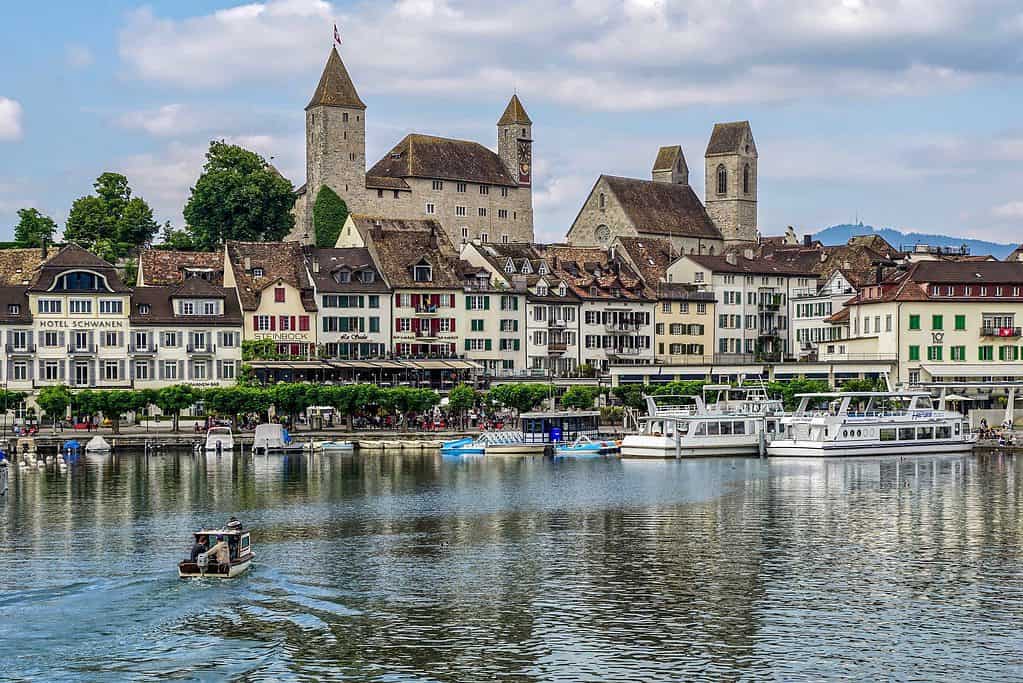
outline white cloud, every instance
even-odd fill
[[[78,44],[69,44],[65,46],[65,57],[67,64],[73,68],[82,69],[92,65],[95,60],[92,51],[86,46]]]
[[[4,97],[0,97],[0,141],[14,141],[19,140],[22,136],[22,107],[18,101]]]
[[[991,210],[991,214],[996,218],[1003,219],[1008,219],[1016,221],[1023,220],[1023,201],[1012,201],[996,206]]]
[[[825,96],[870,97],[919,94],[960,87],[993,73],[1014,73],[1011,64],[1020,51],[1014,32],[999,29],[1009,0],[842,0],[735,0],[726,4],[716,0],[576,0],[570,4],[523,0],[496,4],[454,0],[401,0],[392,3],[364,2],[344,11],[323,0],[265,0],[180,20],[161,18],[148,8],[134,13],[120,36],[120,53],[137,77],[179,87],[208,88],[239,82],[314,78],[331,40],[330,26],[336,21],[344,34],[343,56],[365,92],[469,94],[517,89],[525,94],[603,110],[663,109],[697,104],[769,102]]]
[[[201,116],[180,104],[167,104],[156,109],[128,112],[120,116],[118,120],[119,124],[125,128],[140,130],[156,136],[176,136],[190,132],[194,132],[210,122],[209,116]]]

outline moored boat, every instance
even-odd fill
[[[975,444],[975,435],[971,433],[966,418],[959,413],[934,407],[932,397],[928,392],[910,391],[887,391],[883,392],[849,392],[800,394],[797,411],[781,420],[787,428],[783,434],[770,441],[767,447],[767,455],[775,457],[831,457],[887,455],[920,455],[969,453]]]
[[[620,450],[618,442],[608,439],[594,440],[585,435],[581,435],[571,443],[560,444],[555,447],[555,457],[599,457],[617,454]]]
[[[355,448],[353,442],[349,441],[324,441],[316,443],[315,448],[318,450],[330,452],[353,452]]]
[[[99,454],[110,453],[112,449],[110,444],[100,435],[96,435],[85,445],[85,452]]]
[[[224,527],[219,529],[202,529],[194,533],[194,542],[189,558],[178,563],[179,578],[233,578],[243,573],[249,569],[254,558],[249,530],[244,529],[239,521],[232,517]]]
[[[253,440],[253,451],[265,454],[274,453],[286,453],[301,452],[304,448],[303,444],[293,441],[287,430],[280,424],[273,423],[257,425]]]
[[[486,442],[479,443],[471,437],[464,437],[462,438],[442,442],[441,449],[441,454],[451,456],[478,455],[485,455]]]
[[[234,447],[233,433],[229,427],[212,427],[207,432],[204,448],[206,452],[223,452],[232,451]]]

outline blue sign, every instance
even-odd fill
[[[562,429],[559,427],[551,427],[549,435],[551,442],[560,442],[562,438]]]

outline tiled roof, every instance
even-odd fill
[[[524,124],[528,125],[532,123],[517,95],[513,94],[503,114],[496,125]]]
[[[736,122],[722,123],[715,124],[706,150],[706,155],[732,154],[738,152],[745,132],[749,129],[749,121],[740,121]]]
[[[722,239],[722,235],[706,212],[705,208],[690,186],[605,175],[601,175],[603,179],[638,232],[672,236]]]
[[[719,255],[689,254],[685,256],[702,266],[716,272],[753,274],[768,275],[814,275],[811,271],[784,263],[779,263],[773,260],[760,258],[747,259],[740,255],[735,255],[734,263],[729,263],[727,256]]]
[[[652,169],[654,172],[659,171],[670,170],[674,168],[678,160],[682,155],[682,148],[678,145],[664,146],[660,147]]]
[[[41,248],[18,248],[14,249],[0,249],[0,285],[27,285],[34,277],[36,272],[44,260]],[[50,250],[50,256],[56,250]]]
[[[225,296],[225,291],[222,285],[216,285],[202,278],[197,277],[193,277],[185,280],[180,284],[173,288],[172,296],[176,298],[217,298]]]
[[[913,281],[931,284],[1004,284],[1019,285],[1023,284],[1023,262],[987,261],[980,262],[958,261],[923,261],[914,265],[910,271],[910,276]]]
[[[368,248],[310,248],[305,251],[310,262],[310,270],[317,292],[322,293],[370,292],[388,292],[388,287],[376,267]],[[338,282],[337,273],[343,270],[353,273],[350,282]],[[373,282],[368,283],[362,281],[355,275],[363,272],[372,272]],[[311,265],[318,262],[318,271]]]
[[[32,321],[27,294],[27,287],[23,285],[14,286],[8,285],[0,285],[0,323],[7,324],[28,324]],[[12,312],[11,306],[17,307],[17,312]]]
[[[509,186],[517,185],[496,153],[480,144],[475,142],[410,133],[373,166],[367,173],[367,177],[404,179],[410,177],[427,178]]]
[[[193,252],[147,249],[141,252],[139,259],[139,267],[145,286],[168,285],[182,282],[187,268],[213,271],[211,282],[218,285],[223,285],[223,274],[224,256],[223,252]]]
[[[403,178],[367,175],[365,179],[365,185],[367,189],[379,189],[402,190],[407,191],[412,189]]]
[[[214,287],[217,296],[207,296],[207,298],[222,298],[224,302],[224,314],[220,316],[206,316],[202,315],[186,316],[175,316],[173,306],[173,299],[178,297],[180,287],[170,286],[148,286],[136,288],[133,294],[130,320],[133,325],[157,325],[208,326],[238,326],[242,324],[242,316],[236,291],[232,288]],[[139,304],[149,305],[149,313],[139,313]]]
[[[655,287],[657,283],[664,279],[667,268],[677,256],[677,252],[672,246],[670,240],[645,237],[619,237],[615,239],[625,252],[633,266],[638,269],[640,275],[649,287]]]
[[[585,300],[649,301],[653,298],[652,292],[647,290],[638,274],[619,255],[612,259],[608,251],[598,247],[576,247],[559,245],[545,247],[542,251],[557,277],[561,278],[578,297]]]
[[[84,269],[98,273],[105,278],[112,291],[117,292],[131,292],[130,288],[123,283],[115,267],[94,254],[75,244],[68,244],[61,248],[57,253],[46,261],[38,268],[36,276],[30,286],[28,291],[47,291],[53,284],[56,277],[65,272],[77,269]]]
[[[316,89],[307,109],[316,106],[332,106],[365,109],[365,105],[359,97],[352,81],[336,49],[332,48]]]
[[[375,256],[380,271],[392,288],[458,288],[462,283],[459,274],[458,255],[439,222],[431,219],[389,219],[360,215],[352,215],[353,220]],[[412,267],[425,261],[432,267],[433,282],[415,282]]]
[[[697,289],[692,285],[677,283],[666,283],[662,282],[657,284],[656,289],[656,295],[659,300],[690,301],[695,302],[716,302],[715,294],[711,291]]]
[[[251,242],[227,241],[226,246],[227,252],[238,287],[239,296],[244,310],[255,310],[259,303],[259,294],[263,289],[280,281],[288,284],[300,290],[303,305],[306,311],[316,311],[312,293],[312,287],[305,270],[301,244],[297,242]],[[262,276],[257,277],[252,274],[254,268],[261,268],[263,272]],[[247,258],[249,267],[245,269]]]

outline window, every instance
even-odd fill
[[[599,208],[603,210],[606,206],[606,199],[605,192],[604,194],[603,192],[599,194]]]
[[[189,301],[182,301],[180,304],[180,309],[181,315],[194,315],[195,311],[193,302]]]
[[[28,365],[26,361],[14,361],[12,368],[12,379],[16,381],[26,381],[28,378]]]
[[[284,303],[286,299],[286,292],[285,288],[280,287],[274,289],[274,301],[277,303]]]
[[[57,314],[61,313],[62,307],[62,301],[59,299],[40,299],[38,303],[39,314]]]
[[[897,433],[896,428],[881,428],[879,431],[879,437],[880,441],[895,441]]]
[[[468,240],[469,236],[469,231],[467,227],[462,227],[461,229],[462,241],[464,242]]]
[[[42,335],[42,345],[48,347],[56,347],[60,345],[59,336],[57,332],[44,332]]]
[[[134,375],[136,380],[146,381],[150,379],[149,374],[149,364],[144,361],[134,363]]]
[[[952,361],[966,361],[966,346],[952,346],[950,349],[950,357]]]
[[[421,263],[414,267],[414,281],[419,282],[428,282],[432,281],[432,265]]]
[[[265,270],[261,267],[253,267],[251,272],[253,277],[263,277]]]
[[[478,216],[482,217],[486,217],[487,215],[487,208],[483,207],[479,207],[478,210]]]
[[[104,347],[115,347],[119,346],[120,338],[120,334],[117,332],[105,331],[101,337],[101,342]]]
[[[380,308],[380,295],[368,295],[368,308]]]
[[[119,362],[115,360],[114,361],[108,360],[103,362],[103,378],[107,381],[117,381],[119,379]]]
[[[139,315],[146,315],[150,313],[151,309],[150,304],[138,304],[137,308]]]
[[[393,199],[399,199],[400,197],[399,190],[393,190]]]
[[[267,315],[257,315],[255,321],[256,319],[256,331],[267,331],[271,330],[271,316]]]
[[[193,379],[200,380],[205,380],[207,377],[207,364],[204,362],[197,362],[193,364],[192,371],[192,375]]]
[[[208,316],[217,315],[218,313],[218,307],[216,302],[211,301],[203,302],[203,314]]]
[[[912,345],[908,347],[909,355],[909,361],[920,361],[920,347],[917,345]]]
[[[383,196],[383,190],[381,189],[377,189],[377,198],[382,198]]]
[[[100,314],[123,314],[123,302],[120,300],[100,300],[99,305],[99,310]]]
[[[893,321],[892,318],[892,314],[887,314],[885,321],[885,332],[892,332],[892,325]]]
[[[481,184],[479,187],[479,194],[482,195],[488,195],[489,193],[489,185]]]
[[[465,206],[456,206],[456,216],[463,217],[467,215],[467,210]],[[467,230],[463,228],[464,231],[468,231]],[[462,235],[465,236],[467,235]]]
[[[993,353],[993,346],[978,346],[978,359],[981,361],[992,361],[994,356]]]
[[[750,178],[750,168],[749,164],[745,164],[743,171],[743,192],[746,194],[750,194],[751,179]]]
[[[175,348],[180,345],[180,338],[179,333],[175,332],[163,332],[163,339],[162,343],[164,347]]]
[[[920,315],[909,315],[909,330],[920,330]]]
[[[443,181],[439,180],[433,180],[432,183],[432,189],[436,191],[440,191],[443,190]]]
[[[954,320],[954,330],[966,330],[966,315],[955,315]]]
[[[501,235],[501,240],[502,244],[506,244],[510,242],[509,237],[506,233]]]
[[[706,312],[706,304],[704,303],[698,303],[697,306],[697,313],[700,314],[705,314]]]
[[[456,186],[456,192],[461,193],[465,193],[467,189],[467,187],[466,183],[457,183]]]
[[[236,373],[236,367],[234,361],[224,361],[221,367],[221,379],[231,380],[235,379]]]
[[[942,355],[943,347],[939,346],[929,346],[927,350],[927,359],[930,361],[943,361]]]
[[[932,330],[943,330],[943,315],[932,315]]]
[[[999,346],[999,361],[1015,361],[1019,360],[1019,347],[1007,345]]]
[[[727,171],[724,165],[719,165],[717,169],[717,194],[725,194],[727,191]]]
[[[484,319],[471,319],[471,331],[476,332],[484,332]]]
[[[59,373],[60,367],[57,361],[47,361],[43,363],[43,370],[42,375],[44,380],[54,381],[59,379]]]
[[[369,318],[369,332],[374,333],[380,333],[380,317],[373,316]]]
[[[91,314],[92,308],[92,301],[85,299],[71,299],[69,303],[69,312],[72,314]]]
[[[489,238],[488,237],[488,233],[482,231],[479,235],[480,242],[483,243],[487,243]]]
[[[432,203],[427,203],[425,209],[426,214],[434,214],[435,212],[435,205]]]
[[[698,283],[700,283],[704,282],[704,273],[701,271],[699,271],[694,274],[694,281]]]
[[[498,212],[498,218],[507,218],[507,210],[505,209],[499,209]]]

